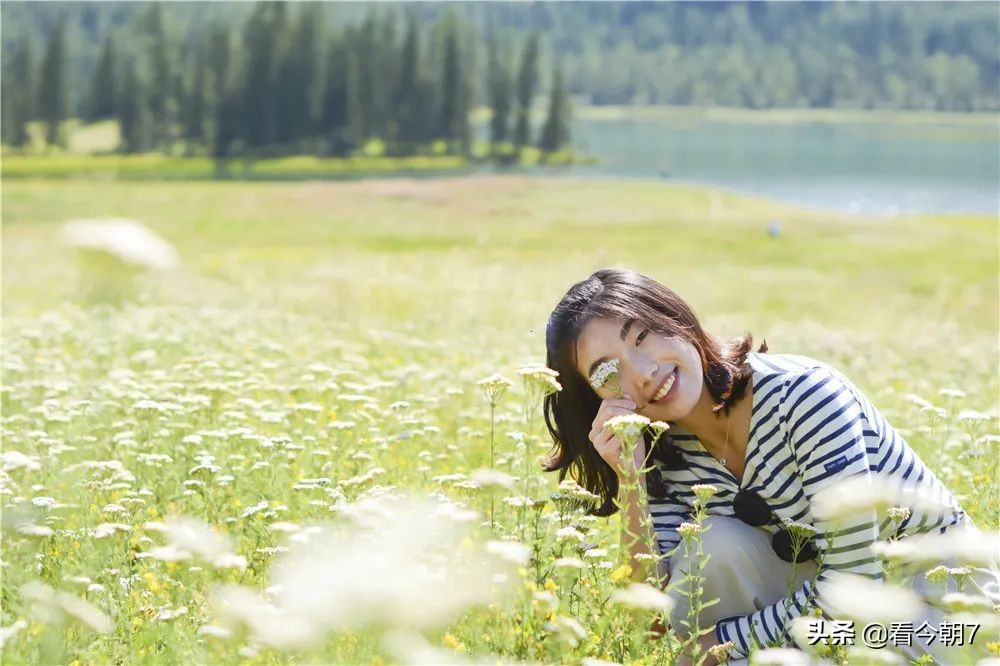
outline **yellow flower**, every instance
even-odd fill
[[[545,581],[544,585],[544,589],[548,591],[553,592],[558,591],[559,587],[557,583],[550,578]]]
[[[163,589],[163,585],[157,581],[154,573],[150,572],[145,572],[142,577],[147,583],[149,590],[155,594],[156,593]]]
[[[632,574],[632,567],[628,564],[623,564],[611,573],[611,580],[616,583],[619,583],[629,578]]]
[[[460,649],[461,643],[450,633],[445,633],[442,639],[442,644],[446,647],[450,649]]]

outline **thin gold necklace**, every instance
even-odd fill
[[[720,457],[720,461],[722,465],[727,465],[727,459],[725,456],[728,451],[728,445],[730,429],[731,421],[731,415],[729,415],[727,422],[727,432],[726,437],[725,446],[722,457]]]

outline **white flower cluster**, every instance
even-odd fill
[[[495,406],[502,398],[508,389],[512,386],[512,382],[502,375],[497,372],[487,377],[478,381],[477,384],[488,401]]]
[[[529,388],[540,389],[543,395],[547,395],[562,390],[562,386],[557,380],[559,372],[540,364],[528,364],[518,369],[517,374],[521,376]]]
[[[595,370],[590,379],[591,386],[596,390],[601,388],[612,379],[616,379],[619,372],[619,359],[611,359],[600,364]]]
[[[636,440],[639,436],[643,428],[650,424],[650,420],[648,418],[638,414],[625,414],[611,417],[605,422],[605,426],[609,429],[617,436],[624,440],[631,441]]]

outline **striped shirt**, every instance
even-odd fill
[[[747,360],[753,372],[752,411],[743,480],[738,480],[706,450],[695,436],[672,422],[669,433],[683,457],[683,467],[656,462],[668,494],[665,499],[650,498],[649,504],[660,552],[666,554],[679,545],[678,525],[691,520],[695,484],[710,483],[720,490],[707,504],[708,515],[734,516],[732,499],[739,490],[755,491],[783,521],[796,521],[816,528],[815,547],[825,553],[815,584],[810,580],[788,597],[750,615],[725,618],[716,624],[716,637],[720,644],[731,639],[736,645],[732,658],[746,657],[751,645],[751,631],[762,646],[780,640],[786,623],[808,611],[807,604],[819,600],[816,587],[823,587],[825,577],[832,569],[882,580],[883,573],[870,548],[874,541],[896,535],[895,522],[889,519],[880,523],[874,509],[869,514],[834,523],[814,518],[810,509],[812,499],[819,490],[839,480],[856,475],[890,477],[909,491],[934,499],[947,509],[929,513],[912,506],[910,517],[901,523],[897,534],[905,536],[971,522],[953,496],[858,388],[831,366],[801,355],[748,353]],[[772,534],[780,529],[779,524],[761,527]]]

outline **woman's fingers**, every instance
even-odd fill
[[[636,406],[634,402],[628,399],[615,399],[613,400],[607,399],[602,402],[600,407],[593,423],[595,427],[603,427],[607,420],[615,416],[633,413]]]

